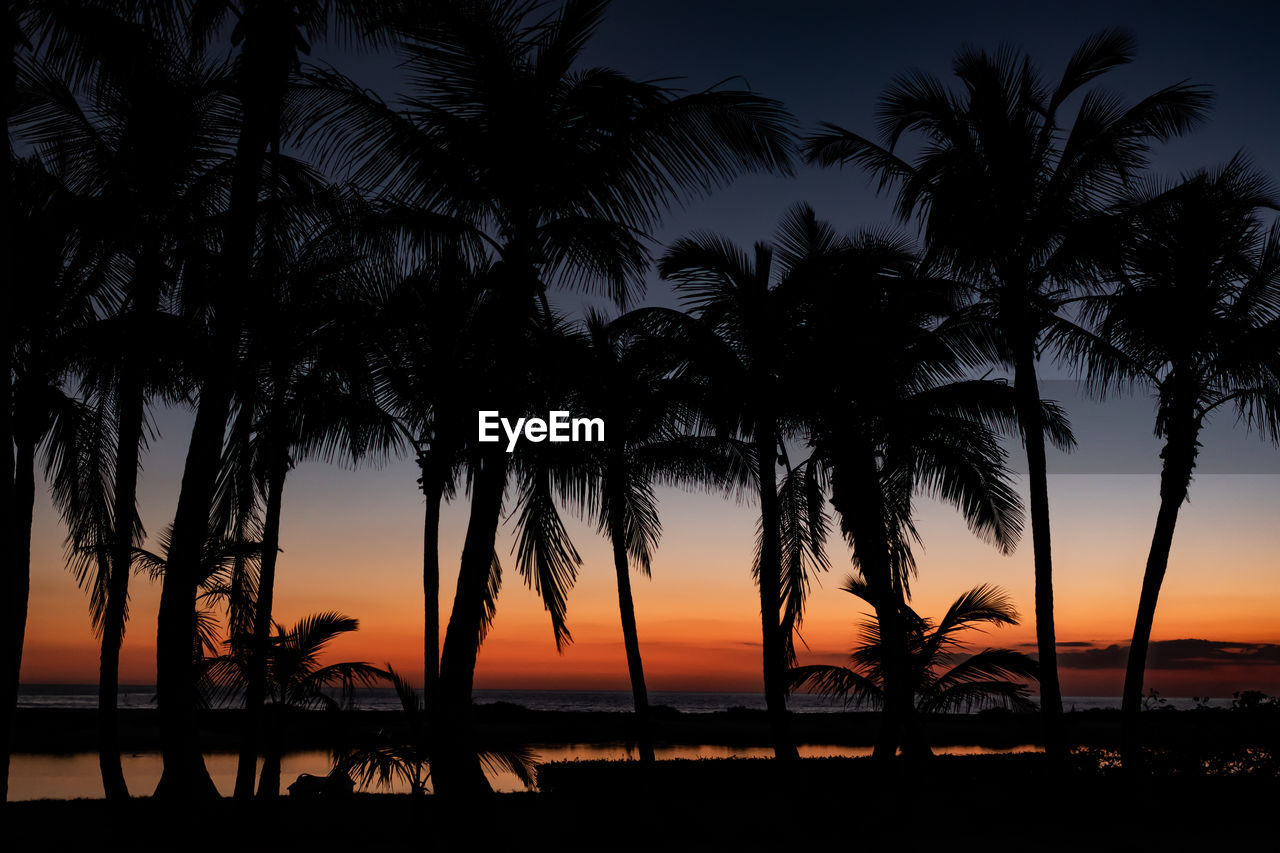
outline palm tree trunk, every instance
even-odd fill
[[[5,579],[9,598],[6,616],[10,619],[3,627],[6,648],[4,662],[6,668],[0,696],[4,709],[5,742],[2,804],[7,799],[9,762],[11,750],[27,618],[30,587],[30,549],[35,493],[35,438],[17,431],[16,454],[13,458],[14,476],[12,483],[3,484],[13,497],[13,537],[5,542],[10,558]]]
[[[103,624],[98,705],[99,741],[99,762],[105,797],[109,800],[130,798],[122,770],[118,738],[118,700],[120,648],[122,644],[135,532],[137,482],[145,403],[145,390],[139,366],[129,353],[123,366],[118,394],[118,431],[113,506],[114,526],[108,592]]]
[[[875,607],[883,651],[883,704],[881,726],[873,750],[873,757],[882,760],[893,759],[896,755],[899,747],[904,741],[904,733],[907,705],[903,702],[904,670],[900,649],[904,629],[899,604],[888,595],[886,602]]]
[[[902,587],[895,580],[887,533],[887,525],[880,471],[875,448],[865,444],[860,447],[848,447],[835,468],[832,482],[833,503],[847,532],[852,534],[860,572],[875,597],[875,611],[881,639],[883,663],[883,704],[880,729],[874,746],[873,757],[882,760],[892,759],[903,742],[908,719],[912,709],[914,689],[909,678],[903,610],[905,605]]]
[[[610,534],[618,589],[619,605],[625,648],[636,716],[637,738],[641,762],[652,763],[655,759],[654,749],[646,686],[640,652],[630,577],[629,561],[626,549],[626,534],[623,525],[624,511],[616,494],[611,499],[614,505],[610,512]],[[612,476],[608,480],[612,484],[620,481]]]
[[[456,592],[441,654],[438,713],[436,720],[437,739],[432,757],[432,776],[436,793],[448,796],[485,793],[491,790],[480,765],[471,734],[470,722],[474,671],[486,615],[485,607],[494,559],[494,548],[506,484],[508,455],[500,451],[482,457],[472,485],[471,511],[461,559]]]
[[[280,718],[281,708],[277,704],[271,708],[269,713],[265,715],[264,730],[267,735],[267,744],[264,750],[264,760],[258,784],[258,798],[263,799],[275,799],[279,797],[281,774],[282,752],[280,741],[282,727]]]
[[[1057,666],[1053,595],[1052,562],[1044,421],[1035,365],[1034,347],[1029,343],[1022,348],[1015,364],[1015,383],[1016,403],[1028,461],[1035,583],[1036,628],[1040,674],[1039,684],[1046,753],[1051,761],[1063,761],[1067,755],[1060,685]]]
[[[259,732],[264,732],[264,705],[267,685],[274,591],[282,508],[282,495],[288,468],[287,451],[278,437],[272,437],[268,451],[271,455],[267,499],[264,518],[261,566],[254,621],[254,632],[250,662],[250,675],[246,698],[246,726],[237,771],[237,797],[247,798],[252,790],[252,780],[257,761],[258,746],[257,737]],[[274,789],[259,783],[258,798],[274,798],[279,792],[279,768],[277,759]],[[277,749],[277,744],[269,744],[265,750],[268,760]],[[267,769],[264,764],[263,779],[268,779]],[[242,787],[242,780],[247,776],[247,789]],[[273,421],[282,414],[275,411]]]
[[[1161,498],[1153,537],[1145,569],[1140,599],[1128,656],[1122,704],[1122,753],[1125,766],[1133,769],[1137,755],[1139,722],[1145,667],[1151,632],[1160,589],[1166,572],[1175,528],[1180,508],[1186,499],[1198,449],[1199,423],[1192,412],[1189,419],[1179,419],[1171,429],[1161,454],[1163,459],[1160,494]]]
[[[209,520],[232,389],[216,369],[204,381],[186,460],[173,529],[171,546],[163,578],[157,629],[157,702],[161,727],[163,771],[154,796],[187,800],[219,796],[201,754],[195,714],[199,698],[194,652],[197,632],[196,599],[203,551],[209,532]]]
[[[229,374],[237,359],[241,333],[242,300],[248,297],[257,227],[257,209],[265,151],[273,135],[269,118],[274,113],[262,103],[267,88],[254,84],[258,50],[247,43],[242,47],[243,76],[239,83],[245,103],[245,118],[237,146],[222,264],[226,278],[215,305],[212,358],[205,366],[196,419],[186,461],[172,535],[172,547],[162,589],[157,642],[157,698],[160,714],[165,769],[155,795],[182,798],[217,795],[199,750],[194,713],[198,697],[191,641],[195,633],[195,601],[199,561],[208,532],[209,520],[224,435],[233,395]]]
[[[436,697],[440,668],[439,566],[439,533],[440,515],[443,497],[443,480],[433,476],[428,463],[421,461],[420,466],[425,503],[423,534],[424,645],[424,708],[430,713]]]
[[[761,607],[764,685],[767,712],[776,760],[791,760],[799,756],[792,740],[786,702],[786,668],[785,645],[780,623],[781,548],[779,534],[779,513],[776,478],[777,436],[771,418],[761,418],[757,425],[755,442],[758,466],[762,534],[759,585]]]

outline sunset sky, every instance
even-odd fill
[[[826,119],[871,134],[876,96],[896,74],[917,67],[947,76],[953,51],[964,43],[993,48],[1005,41],[1028,50],[1046,76],[1055,78],[1073,47],[1096,29],[1123,25],[1137,32],[1139,60],[1103,79],[1131,100],[1183,79],[1214,86],[1216,101],[1210,123],[1161,151],[1155,162],[1160,174],[1220,164],[1241,148],[1272,175],[1280,175],[1273,48],[1277,22],[1273,4],[1241,4],[1234,12],[1196,3],[1083,3],[1048,11],[1029,4],[836,4],[795,0],[780,14],[775,3],[618,0],[587,55],[589,63],[613,66],[641,79],[684,76],[689,89],[710,85],[736,74],[752,88],[787,103],[803,131]],[[1155,625],[1147,683],[1168,696],[1215,695],[1250,688],[1280,693],[1280,452],[1242,434],[1227,412],[1206,432],[1200,466],[1179,524]],[[1144,397],[1099,404],[1079,398],[1063,370],[1045,363],[1046,393],[1069,407],[1081,448],[1074,457],[1051,460],[1050,492],[1063,689],[1067,696],[1118,695],[1124,658],[1108,646],[1128,644],[1157,503],[1158,444],[1152,436],[1152,406]],[[275,611],[281,622],[329,608],[360,619],[361,630],[334,645],[334,655],[420,673],[422,663],[421,498],[410,458],[377,469],[348,470],[304,462],[287,482]],[[750,575],[756,508],[718,495],[662,492],[664,534],[651,579],[634,582],[641,648],[650,690],[759,690],[759,602]],[[496,624],[480,654],[475,686],[482,688],[626,689],[628,684],[610,552],[594,529],[578,522],[570,528],[585,562],[568,611],[574,643],[557,655],[548,618],[508,558]],[[656,249],[695,227],[720,231],[743,243],[767,238],[787,206],[805,199],[842,229],[889,224],[888,205],[858,172],[805,169],[794,179],[754,176],[672,215],[656,236]],[[959,592],[984,581],[1004,586],[1026,618],[977,642],[1013,647],[1034,642],[1031,537],[1006,558],[970,535],[953,509],[921,503],[919,525],[924,541],[913,605],[923,615],[939,615]],[[97,677],[97,644],[89,625],[86,596],[63,566],[63,529],[42,493],[33,538],[33,580],[22,681],[92,683]],[[849,566],[847,547],[835,539],[828,544],[834,570],[813,589],[804,628],[803,662],[840,662],[866,607],[838,588]],[[172,519],[191,414],[169,409],[155,414],[159,435],[146,459],[140,498],[147,531],[155,535]],[[123,683],[151,684],[159,585],[138,576],[120,669]],[[466,520],[464,501],[447,508],[442,525],[442,597],[446,622]],[[323,56],[391,99],[398,83],[389,59]],[[666,284],[651,280],[646,304],[674,304]],[[561,292],[557,307],[576,313],[587,300]],[[510,526],[498,553],[510,554]]]

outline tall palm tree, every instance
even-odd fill
[[[162,590],[157,637],[157,698],[162,726],[164,769],[156,795],[183,798],[217,796],[199,748],[193,713],[198,701],[196,674],[183,642],[193,631],[193,603],[200,549],[208,531],[226,426],[232,408],[234,371],[255,276],[255,251],[260,222],[259,207],[269,153],[280,159],[289,82],[300,69],[300,55],[310,52],[310,42],[336,30],[358,42],[375,41],[386,34],[388,4],[379,2],[288,0],[199,1],[192,17],[192,32],[199,42],[218,32],[228,13],[236,18],[231,40],[239,49],[233,64],[234,86],[241,112],[220,261],[223,273],[221,285],[213,294],[209,355],[199,374],[199,400],[174,521],[173,550]]]
[[[427,231],[443,217],[466,222],[494,261],[484,285],[497,304],[484,342],[491,346],[491,402],[519,395],[521,367],[532,359],[536,325],[553,323],[545,292],[553,282],[600,286],[620,304],[637,288],[648,260],[642,236],[673,202],[725,182],[743,171],[787,168],[789,153],[786,115],[777,103],[748,92],[714,89],[686,95],[603,68],[578,68],[578,61],[607,8],[606,0],[567,0],[554,15],[534,15],[536,3],[471,2],[436,6],[404,42],[411,94],[399,111],[334,74],[318,75],[311,88],[309,113],[327,121],[328,132],[311,138],[341,161],[354,163],[353,179],[402,203],[406,222]],[[479,445],[471,458],[471,511],[454,602],[441,653],[439,694],[453,721],[468,714],[474,668],[493,586],[493,546],[511,467],[502,447]],[[474,759],[437,761],[436,780],[441,791],[486,788]],[[546,601],[558,601],[557,590],[540,587]]]
[[[673,243],[659,264],[662,277],[675,282],[676,292],[699,323],[683,333],[693,369],[713,392],[707,402],[712,419],[753,443],[754,475],[760,504],[759,545],[755,569],[760,599],[764,688],[776,758],[796,758],[785,704],[788,637],[782,632],[781,595],[783,560],[777,468],[783,441],[795,423],[792,391],[784,385],[791,343],[798,327],[796,294],[819,257],[836,247],[834,239],[829,245],[808,245],[798,232],[805,212],[784,218],[774,244],[757,243],[750,255],[716,234],[699,233]]]
[[[953,282],[928,276],[904,240],[868,233],[843,240],[830,274],[808,278],[802,298],[802,337],[795,346],[787,382],[803,408],[808,442],[830,483],[832,503],[865,585],[865,598],[874,605],[883,642],[884,718],[876,754],[887,758],[918,741],[912,700],[906,607],[914,565],[911,548],[916,540],[913,506],[917,494],[955,505],[975,534],[1009,554],[1022,529],[1022,506],[1012,487],[997,432],[1014,428],[1016,408],[1013,390],[1003,383],[968,378],[963,347],[967,342],[952,324],[958,288]],[[829,227],[806,214],[796,225],[812,244],[836,241]],[[1055,410],[1039,413],[1055,440],[1066,444],[1071,436]],[[814,365],[851,364],[853,369],[820,373]]]
[[[26,105],[15,121],[24,134],[79,192],[93,198],[101,213],[87,231],[127,281],[118,306],[97,327],[100,345],[86,368],[83,382],[114,411],[118,434],[112,502],[113,531],[107,560],[90,559],[110,576],[92,579],[93,588],[106,590],[93,614],[102,639],[99,691],[99,758],[108,799],[128,797],[120,764],[116,726],[119,651],[126,619],[131,552],[143,530],[135,504],[148,401],[156,390],[172,396],[179,387],[184,324],[166,310],[185,266],[199,264],[213,217],[223,204],[223,185],[212,167],[227,155],[225,144],[231,133],[230,110],[220,66],[190,64],[184,51],[160,34],[119,19],[106,18],[98,24],[111,31],[110,50],[98,49],[92,90],[77,93],[69,79],[46,66],[32,68],[22,88]]]
[[[436,701],[440,659],[439,540],[440,513],[444,501],[454,499],[458,472],[472,433],[473,423],[459,414],[479,409],[471,403],[483,357],[476,328],[485,318],[484,292],[480,285],[484,273],[459,252],[441,251],[405,275],[388,275],[395,283],[382,300],[386,320],[374,321],[378,329],[377,376],[385,397],[385,406],[414,446],[425,505],[423,529],[424,657],[423,713],[429,713]]]
[[[897,186],[896,212],[904,222],[919,216],[927,254],[970,285],[970,315],[986,359],[1012,371],[1018,398],[1020,425],[1028,460],[1036,593],[1036,630],[1041,666],[1040,688],[1048,754],[1059,759],[1065,756],[1060,687],[1056,664],[1049,501],[1036,360],[1048,331],[1061,322],[1057,309],[1075,288],[1097,278],[1098,224],[1102,214],[1144,166],[1152,143],[1180,135],[1202,119],[1211,98],[1205,89],[1179,82],[1130,105],[1097,88],[1083,92],[1076,110],[1063,114],[1066,104],[1094,79],[1133,60],[1136,45],[1130,33],[1111,29],[1091,36],[1076,49],[1056,84],[1046,84],[1028,57],[1007,48],[996,53],[967,48],[958,51],[952,68],[961,85],[959,92],[920,70],[900,77],[881,96],[878,112],[880,143],[829,123],[805,142],[809,160],[825,165],[856,164],[879,176],[881,187]],[[924,143],[910,159],[894,153],[898,141],[913,134]]]
[[[397,438],[372,396],[367,360],[370,305],[362,289],[361,260],[342,221],[330,221],[328,214],[342,215],[342,198],[320,203],[310,197],[294,223],[271,228],[272,249],[262,254],[272,266],[261,306],[246,321],[245,379],[236,393],[237,421],[248,420],[249,426],[231,431],[238,440],[227,443],[230,467],[251,469],[263,502],[263,554],[254,608],[245,722],[235,796],[249,797],[257,759],[256,736],[263,722],[273,600],[285,480],[290,469],[308,457],[356,462],[368,456],[377,461],[384,457]]]
[[[914,708],[919,714],[968,712],[976,708],[999,707],[1023,711],[1035,710],[1025,681],[1034,681],[1039,668],[1035,659],[1014,650],[988,648],[957,660],[964,644],[956,635],[983,625],[1002,626],[1018,625],[1018,615],[1010,599],[997,587],[982,585],[963,593],[936,624],[903,604],[903,626],[907,636],[909,690]],[[862,622],[858,643],[849,656],[850,666],[812,665],[794,668],[788,673],[793,687],[863,705],[884,708],[887,702],[886,667],[887,645],[879,619]],[[874,598],[863,579],[850,575],[842,589],[875,606]],[[907,749],[917,754],[929,754],[928,744],[922,740]]]
[[[11,399],[8,413],[11,418],[13,481],[4,485],[12,501],[12,538],[5,543],[6,599],[14,624],[5,624],[14,672],[6,672],[6,702],[16,702],[16,680],[20,669],[30,583],[31,534],[36,493],[36,467],[41,447],[45,449],[45,473],[53,487],[54,502],[70,529],[69,554],[86,542],[102,542],[111,526],[110,509],[105,500],[111,488],[115,424],[106,408],[87,404],[72,392],[101,299],[109,301],[114,277],[85,238],[82,223],[93,220],[83,200],[33,157],[13,163],[14,237],[24,246],[23,254],[12,263],[13,285],[5,310],[10,326]]]
[[[1259,211],[1280,206],[1280,199],[1270,181],[1239,155],[1219,170],[1196,172],[1177,185],[1136,196],[1122,210],[1130,237],[1123,250],[1116,292],[1084,302],[1083,314],[1096,325],[1096,337],[1075,336],[1076,353],[1086,362],[1086,379],[1099,390],[1118,382],[1152,389],[1157,399],[1155,434],[1163,440],[1159,506],[1128,656],[1123,702],[1126,760],[1134,759],[1147,651],[1160,589],[1166,572],[1180,507],[1187,499],[1204,426],[1216,412],[1233,407],[1241,421],[1274,442],[1280,439],[1280,224],[1265,225]]]
[[[592,311],[586,319],[582,356],[575,369],[575,410],[603,420],[607,427],[603,442],[578,445],[576,450],[589,458],[585,469],[593,484],[588,488],[590,509],[598,528],[611,542],[624,644],[635,709],[640,760],[652,763],[655,756],[631,584],[632,563],[648,578],[661,531],[654,485],[663,484],[709,488],[732,486],[734,454],[725,452],[725,444],[711,437],[692,435],[699,391],[688,382],[672,375],[679,365],[666,339],[643,332],[644,311],[610,320]]]

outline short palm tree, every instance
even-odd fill
[[[435,736],[426,702],[418,696],[413,687],[388,665],[384,673],[394,687],[401,705],[404,725],[391,731],[381,730],[368,741],[338,749],[333,756],[335,769],[355,776],[361,786],[376,785],[387,789],[399,782],[408,785],[411,795],[423,796],[430,780],[432,755],[437,748],[433,740]],[[510,772],[527,787],[533,787],[536,756],[527,746],[516,744],[503,745],[487,744],[476,748],[477,758],[485,770]]]
[[[1018,625],[1018,616],[1010,599],[997,587],[982,584],[959,596],[939,622],[920,616],[903,603],[901,623],[908,655],[908,687],[915,710],[920,713],[962,713],[991,706],[1029,712],[1035,709],[1026,682],[1036,680],[1039,666],[1033,657],[1008,649],[986,649],[964,657],[960,633],[984,625],[997,626]],[[850,666],[812,665],[793,668],[788,675],[794,688],[842,699],[847,703],[882,708],[886,706],[886,643],[880,619],[864,621],[858,642],[849,657]],[[875,606],[874,597],[861,577],[849,576],[842,589]],[[928,744],[922,741],[904,745],[904,754],[928,754]]]
[[[1127,751],[1133,757],[1148,647],[1159,593],[1166,572],[1179,510],[1187,498],[1199,450],[1202,427],[1219,411],[1233,408],[1241,421],[1274,442],[1280,440],[1280,225],[1266,226],[1259,212],[1278,207],[1280,200],[1269,180],[1239,156],[1219,170],[1197,172],[1173,187],[1136,196],[1124,206],[1130,237],[1123,251],[1119,284],[1115,292],[1085,302],[1083,314],[1095,324],[1096,338],[1075,336],[1088,381],[1100,389],[1119,382],[1154,390],[1157,402],[1155,434],[1163,439],[1160,502],[1129,651],[1123,702]]]
[[[273,798],[279,795],[281,760],[284,746],[285,724],[288,714],[299,711],[340,708],[342,703],[331,694],[337,690],[348,705],[357,687],[371,686],[388,675],[385,671],[364,662],[321,663],[320,659],[332,641],[359,628],[357,620],[334,612],[323,612],[305,617],[288,629],[276,622],[270,640],[267,663],[268,735],[263,753],[265,757],[258,792],[258,797]],[[213,698],[223,700],[246,693],[253,675],[246,655],[230,652],[206,662],[203,675],[207,689]]]
[[[1133,60],[1135,39],[1124,31],[1103,31],[1089,38],[1072,54],[1057,84],[1046,84],[1028,57],[1007,49],[994,54],[968,47],[957,53],[952,68],[962,87],[957,93],[933,76],[919,71],[902,76],[881,95],[879,110],[880,143],[829,123],[805,142],[809,160],[826,165],[856,164],[879,176],[881,187],[897,186],[896,211],[904,222],[919,216],[927,254],[969,285],[969,315],[982,357],[1012,371],[1018,399],[1019,422],[1028,460],[1036,594],[1036,628],[1042,671],[1040,686],[1049,755],[1066,756],[1053,618],[1052,559],[1045,447],[1036,361],[1047,334],[1062,322],[1057,308],[1076,288],[1096,282],[1108,208],[1143,167],[1152,143],[1180,135],[1203,118],[1210,98],[1206,89],[1182,83],[1164,88],[1129,106],[1098,88],[1084,92],[1077,109],[1064,112],[1068,101],[1098,77]],[[913,134],[923,142],[911,159],[895,153],[898,141]]]

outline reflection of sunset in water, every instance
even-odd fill
[[[97,754],[77,753],[69,755],[15,754],[11,761],[9,798],[13,800],[101,798],[103,793]],[[533,745],[539,762],[613,760],[636,759],[635,749],[622,744]],[[657,760],[690,759],[771,758],[774,752],[768,747],[745,747],[718,745],[677,745],[656,747]],[[132,790],[144,795],[149,793],[161,775],[162,765],[159,753],[125,754],[122,759],[124,772]],[[282,762],[282,788],[288,786],[300,774],[326,775],[331,767],[330,753],[317,750],[286,754]],[[231,753],[210,753],[205,758],[210,774],[221,792],[228,796],[234,786],[237,756]],[[870,757],[871,746],[807,745],[799,747],[801,757]],[[969,755],[1040,752],[1041,747],[1022,745],[999,749],[968,745],[935,748],[938,754]],[[526,790],[517,778],[503,771],[490,777],[495,791],[515,792]],[[394,784],[388,788],[368,788],[376,792],[409,793],[406,785]]]

